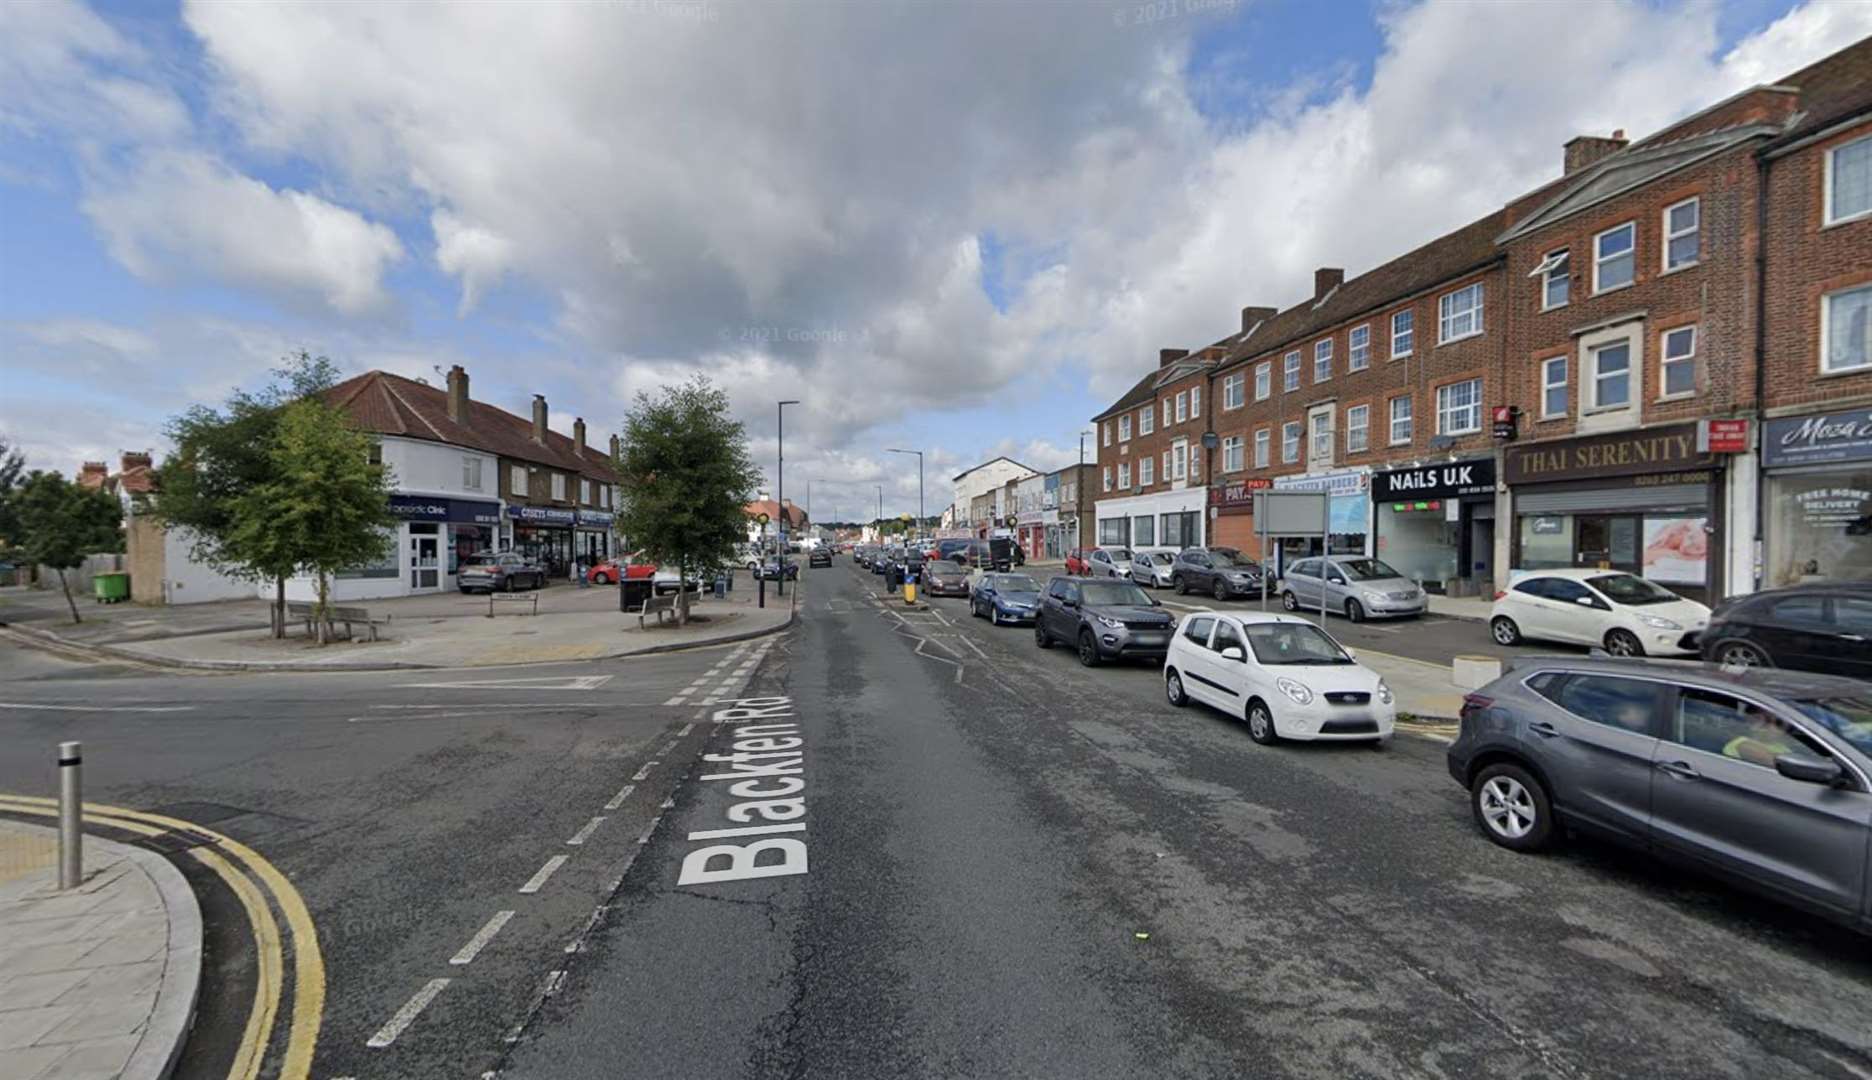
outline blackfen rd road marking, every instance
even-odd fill
[[[603,808],[608,811],[614,811],[618,809],[634,790],[635,784],[626,784]]]
[[[588,691],[600,688],[612,680],[615,675],[600,675],[540,677],[522,677],[503,679],[411,683],[397,685],[403,688],[461,689],[519,689],[549,691],[558,690]]]
[[[808,873],[808,849],[804,840],[785,834],[805,832],[804,744],[790,697],[742,698],[713,715],[717,724],[734,724],[730,754],[704,754],[705,767],[725,769],[699,776],[699,783],[729,782],[728,793],[739,801],[726,808],[725,815],[735,826],[690,832],[686,839],[697,841],[764,837],[748,843],[713,844],[687,852],[681,864],[679,886],[706,885],[748,879]],[[778,862],[761,856],[778,851]]]

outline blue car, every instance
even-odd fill
[[[994,625],[1030,623],[1035,619],[1040,599],[1041,586],[1033,577],[1022,573],[984,573],[979,576],[970,594],[971,614],[975,617],[987,617]]]

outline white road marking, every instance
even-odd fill
[[[646,779],[650,770],[659,763],[656,761],[649,761],[644,764],[636,773],[632,775],[631,780],[635,782],[640,782]]]
[[[673,739],[659,750],[659,755],[667,755],[679,745],[679,740]]]
[[[687,697],[678,695],[667,700],[663,703],[666,707],[679,706],[685,704]]]
[[[606,819],[601,815],[592,818],[572,837],[565,842],[569,846],[582,846],[591,835]]]
[[[960,639],[984,659],[987,659],[987,655],[971,638],[966,635],[958,635]]]
[[[515,914],[513,910],[504,910],[496,913],[448,962],[453,965],[465,965],[471,962]]]
[[[390,1046],[398,1037],[451,981],[448,977],[431,980],[400,1008],[367,1042],[367,1047],[382,1048]]]
[[[570,690],[587,691],[599,688],[613,679],[615,675],[588,675],[561,677],[533,677],[487,680],[476,680],[453,682],[423,682],[397,685],[403,688],[460,689],[477,689],[500,688],[539,690]]]
[[[678,738],[684,737],[692,732],[696,725],[692,722],[684,725],[677,733]]]
[[[551,876],[568,860],[569,856],[561,854],[550,857],[537,873],[525,884],[518,891],[523,894],[530,894],[537,893]]]
[[[0,702],[0,709],[38,710],[76,712],[169,713],[187,711],[192,711],[196,707],[187,705],[173,706],[87,706],[8,702]]]
[[[699,831],[688,834],[688,840],[716,839],[741,836],[762,835],[804,831],[806,827],[803,821],[772,825]]]
[[[706,684],[709,680],[709,676],[704,676],[692,681],[689,685],[692,689]]]
[[[626,784],[603,808],[608,811],[616,811],[634,790],[635,784]]]

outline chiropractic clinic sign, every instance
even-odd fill
[[[1377,503],[1405,500],[1447,499],[1468,495],[1485,495],[1494,493],[1496,474],[1492,457],[1433,465],[1374,474],[1372,481],[1372,498]]]
[[[1872,410],[1859,409],[1842,412],[1766,421],[1762,445],[1764,464],[1771,467],[1872,460]]]

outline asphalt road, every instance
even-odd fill
[[[1590,842],[1542,858],[1508,854],[1477,834],[1435,742],[1401,734],[1385,749],[1252,745],[1238,720],[1165,704],[1153,668],[1081,668],[1067,650],[1037,651],[1031,632],[968,619],[963,601],[939,600],[918,612],[880,601],[881,581],[841,560],[806,576],[801,622],[752,667],[752,649],[482,673],[182,678],[106,672],[0,653],[7,703],[191,705],[175,714],[0,710],[0,791],[46,790],[50,744],[84,737],[96,799],[145,809],[184,806],[252,844],[290,876],[314,911],[331,984],[314,1076],[715,1077],[1868,1077],[1872,1064],[1872,943],[1785,909]],[[778,840],[804,845],[744,863],[805,872],[706,881],[737,864],[703,848]],[[664,704],[711,670],[703,691],[747,670],[738,705]],[[589,690],[459,686],[487,678],[609,676]],[[1350,644],[1403,654],[1433,638],[1424,626],[1368,643],[1333,620]],[[386,1047],[367,1045],[421,990],[450,978]],[[517,912],[469,964],[448,963],[501,910]],[[802,830],[710,837],[727,829],[774,828],[800,799]],[[571,855],[535,894],[517,892],[553,853]],[[584,845],[565,842],[602,815]],[[604,809],[642,771],[616,812]]]

